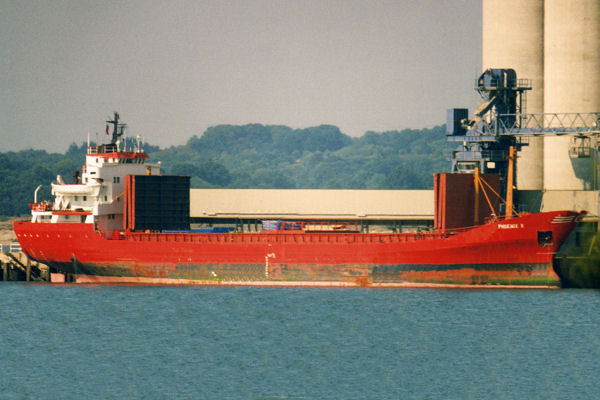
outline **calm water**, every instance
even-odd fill
[[[318,289],[83,286],[28,285],[20,283],[1,283],[0,288],[0,398],[103,399],[119,398],[134,399],[414,399],[576,398],[589,399],[600,396],[600,291],[586,290],[539,291]]]

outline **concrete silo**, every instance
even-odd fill
[[[544,31],[544,0],[483,0],[482,7],[483,28],[482,37],[482,71],[491,68],[510,68],[516,70],[518,78],[527,78],[531,80],[532,90],[527,93],[525,109],[521,112],[538,114],[544,112],[544,55],[543,51]],[[543,190],[543,153],[544,149],[542,137],[533,137],[528,139],[529,145],[522,148],[517,157],[517,187],[521,190]]]
[[[545,34],[544,39],[544,113],[584,113],[600,111],[600,0],[553,0],[545,2],[544,13]],[[573,191],[563,196],[572,198],[577,195],[576,191],[592,191],[598,188],[596,167],[597,153],[594,148],[589,157],[575,158],[569,156],[569,148],[573,146],[575,140],[572,135],[571,136],[545,137],[544,142],[544,188],[548,191]],[[555,122],[549,122],[549,127],[556,127]]]

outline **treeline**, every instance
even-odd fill
[[[28,150],[16,152],[0,153],[0,215],[9,216],[20,215],[28,212],[28,203],[32,203],[34,191],[38,185],[42,184],[43,186],[38,193],[38,199],[48,199],[50,195],[50,182],[55,181],[57,173],[67,178],[72,175],[74,171],[81,168],[83,162],[82,158],[75,160],[71,151],[78,146],[73,146],[64,154],[48,153],[42,150]]]
[[[294,129],[284,126],[268,126],[253,124],[243,126],[221,125],[207,129],[202,136],[192,136],[184,146],[173,146],[167,149],[146,145],[145,149],[153,161],[161,161],[163,173],[192,176],[192,187],[264,188],[401,189],[427,189],[432,187],[432,176],[434,172],[448,171],[451,146],[445,139],[445,127],[438,126],[431,129],[379,132],[368,132],[358,138],[352,138],[344,134],[335,126],[325,125],[303,129]],[[40,150],[0,153],[0,215],[20,215],[28,212],[27,204],[33,202],[33,193],[38,184],[43,184],[38,199],[50,199],[50,184],[59,173],[68,182],[72,181],[73,173],[82,168],[87,145],[72,144],[64,154],[48,153]]]
[[[352,138],[342,133],[337,127],[326,125],[304,129],[293,129],[283,126],[267,126],[254,124],[241,126],[222,125],[210,128],[200,137],[194,136],[183,146],[173,147],[151,155],[155,159],[161,160],[166,173],[191,175],[193,187],[266,188],[426,189],[432,187],[432,176],[433,172],[448,171],[451,145],[445,140],[445,127],[438,126],[431,129],[391,131],[381,133],[369,132],[358,138]]]

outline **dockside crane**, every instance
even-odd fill
[[[526,91],[531,90],[532,86],[530,79],[518,79],[514,69],[488,69],[481,74],[476,82],[475,88],[483,100],[480,106],[475,110],[473,119],[468,118],[468,109],[462,108],[449,109],[447,115],[447,140],[458,144],[458,148],[451,153],[451,173],[491,173],[500,175],[503,191],[502,196],[507,197],[507,182],[513,181],[514,173],[509,166],[511,159],[510,153],[512,147],[515,152],[528,145],[529,138],[540,136],[562,136],[567,135],[571,137],[571,143],[568,150],[570,158],[590,158],[597,152],[595,139],[600,135],[600,113],[548,113],[530,114],[526,113]]]

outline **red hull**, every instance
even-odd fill
[[[527,215],[509,220],[481,226],[459,233],[363,233],[341,232],[267,231],[259,233],[121,233],[107,239],[90,224],[78,223],[34,223],[22,221],[15,222],[14,229],[24,251],[33,259],[50,265],[59,272],[112,277],[130,277],[132,282],[145,278],[226,281],[304,281],[353,282],[366,285],[379,282],[420,282],[474,284],[492,283],[538,285],[559,285],[559,278],[552,267],[553,256],[577,223],[579,213],[558,211]]]

